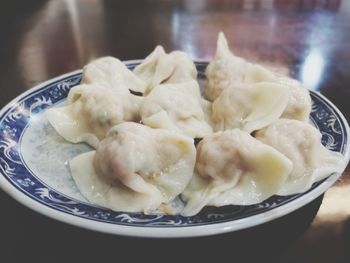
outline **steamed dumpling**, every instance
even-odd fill
[[[142,212],[149,213],[159,208],[162,203],[169,203],[184,190],[193,173],[196,155],[193,139],[172,131],[150,128],[141,124],[126,122],[113,127],[107,136],[100,144],[96,151],[85,153],[74,158],[70,163],[72,175],[81,193],[91,202],[117,211],[132,212]]]
[[[287,105],[289,98],[289,90],[281,85],[269,82],[261,82],[250,84],[245,83],[237,84],[233,87],[224,90],[214,102],[212,105],[212,119],[215,131],[221,131],[229,129],[238,128],[250,133],[254,131],[262,128],[272,123],[278,119],[284,111]]]
[[[289,119],[293,119],[306,122],[309,120],[309,116],[311,112],[312,104],[311,98],[308,90],[301,85],[298,81],[288,78],[276,75],[277,83],[284,85],[290,89],[290,95],[289,100],[286,108],[281,117]]]
[[[99,84],[91,84],[87,85],[80,85],[72,88],[67,97],[68,105],[61,107],[57,107],[51,108],[46,111],[46,116],[51,124],[60,135],[68,141],[75,143],[82,142],[86,142],[96,149],[100,139],[103,139],[110,128],[124,121],[137,121],[140,119],[139,112],[139,108],[142,98],[133,95],[129,93],[120,93]]]
[[[193,62],[187,54],[183,52],[179,51],[174,51],[168,54],[166,54],[162,46],[157,46],[153,52],[147,57],[146,57],[145,61],[135,68],[133,72],[141,79],[147,83],[147,89],[145,92],[146,96],[153,89],[160,84],[173,83],[177,83],[186,82],[191,80],[195,80],[197,76],[197,71],[195,66]]]
[[[223,33],[219,33],[216,53],[213,60],[208,64],[206,71],[207,82],[204,92],[206,96],[209,100],[213,101],[220,95],[223,90],[235,87],[237,83],[243,83],[270,82],[282,85],[291,90],[288,103],[282,116],[285,118],[307,121],[311,110],[311,99],[308,90],[301,86],[299,82],[273,72],[257,64],[250,63],[242,58],[235,56],[230,50],[226,39]]]
[[[162,76],[162,74],[155,76],[155,74],[157,67],[157,62],[162,58],[160,57],[166,56],[166,54],[162,46],[157,46],[152,53],[148,55],[140,65],[136,66],[134,70],[133,69],[134,74],[138,76],[141,79],[146,82],[147,87],[149,87],[149,90],[147,90],[147,94],[152,88],[152,87],[156,86],[166,79],[168,77],[166,76]],[[170,73],[165,73],[165,75],[170,75]],[[165,70],[169,69],[170,68],[166,67]]]
[[[87,84],[101,84],[107,87],[109,87],[120,93],[121,92],[127,93],[130,89],[135,92],[139,92],[143,93],[146,88],[146,83],[135,75],[135,74],[126,67],[125,64],[116,58],[112,57],[102,57],[87,64],[83,69],[82,83]]]
[[[217,206],[232,205],[249,205],[258,203],[275,194],[283,184],[292,168],[292,163],[283,155],[273,148],[260,142],[245,132],[237,129],[219,132],[204,138],[197,146],[197,160],[195,169],[195,173],[188,186],[183,193],[182,196],[187,202],[182,214],[186,216],[196,215],[205,205]]]
[[[281,195],[288,195],[303,192],[309,189],[313,183],[326,177],[335,172],[340,173],[345,169],[345,162],[343,156],[339,153],[333,152],[325,148],[321,143],[321,133],[314,127],[310,124],[295,120],[281,119],[266,128],[261,130],[256,133],[256,138],[262,142],[273,147],[283,154],[293,162],[293,169],[284,185],[277,193]]]
[[[214,125],[212,119],[212,107],[213,103],[203,98],[201,98],[200,101],[201,106],[205,117],[205,121],[211,126],[209,127],[214,127]]]
[[[213,101],[220,95],[222,91],[228,88],[233,84],[237,83],[246,82],[250,83],[264,81],[268,81],[274,79],[273,73],[261,66],[256,64],[252,64],[241,58],[234,55],[230,50],[226,39],[223,33],[221,31],[218,37],[216,53],[213,60],[208,65],[205,73],[207,78],[206,89],[205,87],[204,93],[209,100]]]
[[[208,134],[212,134],[212,128],[206,121],[206,117],[203,111],[199,91],[199,87],[197,81],[189,81],[189,82],[174,84],[163,84],[156,87],[152,91],[144,100],[140,108],[140,113],[142,118],[142,122],[146,125],[153,128],[160,128],[178,131],[183,133],[193,138],[201,138]]]

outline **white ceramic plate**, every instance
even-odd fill
[[[82,73],[80,70],[53,79],[29,90],[16,98],[0,111],[0,186],[16,200],[38,212],[58,220],[81,227],[108,233],[123,235],[149,237],[190,237],[223,233],[244,229],[267,222],[287,214],[307,204],[323,193],[339,178],[340,174],[332,174],[325,179],[314,184],[310,190],[304,193],[285,197],[274,196],[259,204],[248,206],[228,206],[220,208],[207,208],[197,215],[190,217],[163,215],[164,214],[145,215],[141,213],[132,213],[116,212],[90,204],[81,196],[70,175],[67,163],[73,156],[91,149],[83,144],[70,144],[60,137],[49,124],[43,113],[44,109],[63,102],[71,88],[80,83]],[[343,116],[335,106],[320,94],[311,91],[313,106],[310,120],[322,133],[322,143],[331,150],[342,153],[349,161],[348,124]],[[196,62],[199,79],[204,79],[205,62]],[[132,70],[140,61],[130,61],[125,63]]]

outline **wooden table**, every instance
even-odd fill
[[[350,119],[350,1],[332,0],[240,0],[236,1],[216,0],[180,0],[176,1],[146,0],[109,1],[89,0],[24,1],[12,0],[0,7],[0,85],[1,91],[0,104],[1,108],[17,95],[37,84],[58,75],[80,68],[92,59],[106,55],[116,56],[122,60],[144,58],[159,43],[168,51],[178,49],[187,52],[195,59],[210,59],[215,51],[216,38],[219,31],[225,32],[232,49],[236,54],[271,66],[298,79],[309,89],[319,91],[327,97],[342,111],[346,118]],[[149,241],[105,235],[69,226],[37,214],[14,201],[4,193],[0,192],[1,220],[0,232],[1,262],[70,262],[74,259],[79,261],[108,260],[116,261],[127,255],[132,259],[161,260],[176,259],[181,260],[192,254],[200,260],[219,259],[226,255],[234,259],[238,257],[260,260],[267,258],[281,262],[350,262],[350,170],[346,169],[342,177],[325,195],[321,206],[311,226],[305,225],[297,231],[292,230],[299,218],[314,217],[322,198],[321,197],[289,218],[273,223],[261,230],[260,240],[261,247],[255,245],[245,251],[237,251],[241,240],[247,243],[256,241],[247,239],[245,233],[238,237],[219,237],[214,240],[202,239],[188,241]],[[295,233],[285,242],[274,242],[273,238],[282,238],[268,230]],[[248,237],[256,236],[257,230]]]

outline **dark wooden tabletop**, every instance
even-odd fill
[[[159,43],[168,51],[178,49],[187,52],[195,59],[210,59],[214,53],[218,31],[223,31],[235,53],[248,59],[268,64],[302,82],[307,88],[319,91],[327,97],[350,119],[350,0],[239,0],[235,1],[219,0],[130,0],[124,1],[100,0],[73,0],[29,1],[10,0],[3,1],[0,10],[0,106],[2,107],[19,94],[39,83],[64,73],[81,68],[89,61],[100,56],[111,55],[123,60],[144,58]],[[239,257],[241,261],[246,257],[261,260],[267,258],[282,262],[350,262],[350,169],[346,169],[342,177],[325,195],[322,204],[318,210],[322,197],[288,218],[273,223],[265,227],[232,236],[218,237],[214,239],[204,239],[173,241],[151,241],[100,234],[63,224],[35,213],[14,201],[4,193],[0,192],[0,223],[1,262],[69,262],[73,260],[86,261],[119,260],[123,255],[131,259],[156,260],[162,261],[170,259],[185,260],[192,253],[200,259],[219,259],[224,256]],[[312,224],[299,222],[301,218],[312,219],[317,212]],[[295,224],[300,224],[299,230],[294,230]]]

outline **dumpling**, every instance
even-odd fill
[[[147,83],[147,90],[145,91],[145,95],[149,94],[151,90],[160,84],[171,83],[175,83],[186,82],[191,80],[195,80],[197,76],[197,71],[195,66],[193,62],[187,54],[183,52],[179,51],[174,51],[168,54],[166,54],[162,46],[157,46],[153,52],[147,57],[146,57],[145,61],[135,68],[133,72],[141,79]]]
[[[83,69],[82,84],[93,84],[97,83],[113,89],[120,93],[122,92],[126,93],[130,90],[135,92],[139,92],[143,93],[146,88],[146,83],[135,75],[135,74],[126,67],[125,64],[116,58],[112,57],[102,57],[87,64]]]
[[[120,93],[99,84],[94,84],[84,85],[84,84],[72,88],[67,97],[68,105],[61,107],[56,107],[48,109],[45,114],[50,123],[60,135],[68,141],[75,143],[82,142],[86,142],[96,149],[100,139],[104,138],[110,128],[124,121],[140,121],[139,108],[142,98],[129,93]]]
[[[214,125],[212,119],[212,107],[213,103],[203,98],[201,98],[200,101],[201,106],[203,110],[205,118],[205,120],[209,125],[210,127],[214,127]]]
[[[281,117],[283,118],[292,119],[303,121],[307,122],[309,120],[309,116],[311,112],[312,104],[311,98],[308,90],[301,85],[298,81],[288,78],[281,76],[276,75],[277,83],[284,85],[290,89],[290,95],[289,100],[286,108]]]
[[[163,70],[169,70],[169,72],[167,72],[163,71],[163,74],[159,74],[155,77],[155,73],[157,69],[157,64],[161,57],[166,56],[166,54],[162,46],[157,46],[152,53],[147,56],[144,61],[133,70],[134,74],[144,81],[145,81],[148,88],[146,92],[147,94],[152,88],[152,87],[156,86],[166,79],[168,75],[170,75],[171,69],[172,71],[171,67],[167,67]]]
[[[193,139],[172,131],[151,128],[137,123],[126,122],[113,127],[107,136],[100,144],[96,151],[85,153],[74,158],[70,163],[72,175],[81,193],[91,202],[117,211],[132,212],[142,212],[149,213],[157,209],[163,204],[169,203],[183,191],[192,176],[195,164],[196,154]]]
[[[230,50],[226,39],[223,33],[221,31],[218,37],[216,53],[213,60],[208,65],[205,73],[207,78],[206,89],[205,87],[204,93],[209,100],[213,101],[220,95],[222,91],[228,88],[233,84],[237,83],[246,82],[251,83],[263,81],[270,81],[274,79],[274,74],[260,65],[252,64],[241,58],[234,55]]]
[[[194,63],[191,59],[185,52],[179,51],[174,51],[159,59],[157,64],[154,76],[154,79],[159,79],[158,76],[164,76],[169,75],[159,83],[174,83],[185,82],[191,80],[196,79],[197,75],[197,70]],[[170,74],[164,74],[164,69],[167,73],[170,67]]]
[[[143,124],[153,128],[160,128],[178,131],[183,133],[193,138],[201,138],[208,134],[212,134],[212,127],[206,122],[206,118],[201,105],[200,94],[196,95],[199,90],[198,82],[192,81],[175,84],[163,84],[156,87],[152,91],[144,100],[140,108],[140,112]]]
[[[204,93],[209,100],[213,101],[220,95],[223,90],[230,88],[235,87],[237,83],[243,83],[270,82],[282,85],[290,89],[290,95],[288,103],[282,116],[285,118],[295,119],[303,121],[307,121],[311,110],[311,99],[308,90],[303,87],[298,81],[290,79],[289,77],[283,76],[271,71],[260,65],[247,62],[247,61],[242,58],[235,56],[230,50],[226,39],[223,33],[219,33],[216,53],[214,59],[209,64],[205,72],[207,79],[207,81]]]
[[[224,90],[212,104],[212,119],[215,131],[221,131],[229,129],[238,128],[250,133],[254,131],[262,128],[276,121],[283,113],[287,105],[289,98],[289,89],[288,89],[281,85],[269,82],[260,82],[249,84],[245,83],[237,84],[233,87]]]
[[[185,216],[191,216],[196,214],[206,205],[214,206],[235,205],[249,205],[261,202],[274,194],[278,191],[285,181],[292,168],[292,163],[283,155],[273,148],[260,142],[247,133],[237,129],[212,134],[206,137],[197,145],[197,157],[195,173],[188,186],[183,193],[182,197],[187,203],[182,213]]]
[[[256,133],[256,138],[262,142],[273,147],[283,154],[293,162],[293,169],[283,186],[278,192],[279,195],[289,195],[303,192],[309,189],[313,183],[326,177],[335,172],[340,174],[345,168],[345,162],[343,156],[339,153],[328,150],[321,143],[321,133],[314,127],[310,124],[295,120],[281,119]]]

